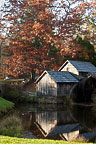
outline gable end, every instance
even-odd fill
[[[76,69],[74,65],[73,66],[71,62],[67,60],[60,68],[58,71],[67,71],[77,75],[79,75],[79,71]]]

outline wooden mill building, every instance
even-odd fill
[[[89,62],[75,61],[71,60],[67,60],[59,69],[58,71],[44,71],[41,76],[37,79],[36,83],[37,89],[37,95],[40,100],[45,101],[49,103],[62,103],[64,100],[66,96],[70,96],[72,93],[73,95],[75,94],[79,96],[78,99],[82,98],[80,99],[83,101],[85,97],[86,97],[86,100],[89,99],[89,102],[91,98],[90,95],[92,95],[93,92],[96,87],[96,68],[93,64]],[[90,77],[93,77],[94,74],[94,79]],[[88,95],[88,97],[87,98],[86,95]]]

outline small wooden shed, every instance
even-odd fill
[[[68,71],[77,75],[87,76],[88,75],[94,73],[96,73],[96,68],[92,63],[88,62],[79,61],[67,60],[59,69],[58,71]]]
[[[41,99],[49,103],[61,103],[63,102],[62,98],[65,96],[68,96],[69,95],[71,90],[73,86],[79,82],[79,81],[73,74],[69,72],[57,71],[44,71],[40,77],[36,80],[37,96],[41,98],[39,99]]]

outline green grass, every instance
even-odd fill
[[[0,135],[6,136],[17,137],[22,137],[23,131],[23,129],[21,121],[17,115],[10,115],[10,116],[3,118],[5,119],[0,120]]]
[[[0,97],[0,111],[2,112],[6,112],[14,107],[14,103],[4,99]]]
[[[4,136],[0,136],[0,144],[87,144],[85,143],[73,142],[69,142],[58,140],[49,140],[35,139],[30,139],[16,138]],[[90,144],[92,144],[91,142]]]

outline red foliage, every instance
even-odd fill
[[[8,26],[7,26],[9,37],[10,44],[8,48],[7,46],[5,50],[9,55],[9,59],[6,61],[7,65],[6,72],[13,75],[17,76],[26,73],[30,73],[33,68],[36,72],[40,73],[42,70],[49,69],[57,69],[58,65],[56,62],[57,53],[59,66],[62,62],[63,59],[70,58],[77,59],[81,57],[85,57],[85,59],[88,59],[88,53],[79,45],[73,39],[73,35],[77,34],[81,29],[81,25],[83,25],[84,21],[84,14],[86,17],[86,10],[90,10],[92,3],[85,1],[87,0],[82,0],[78,2],[78,0],[63,0],[58,4],[54,2],[51,0],[47,1],[47,0],[9,0],[10,3],[5,5],[5,9],[4,10],[7,14],[5,15],[3,20],[6,22],[7,20],[10,24],[9,28]],[[58,49],[58,54],[56,49],[56,48]]]
[[[52,31],[53,31],[53,24],[52,20],[54,17],[54,16],[47,7],[49,7],[49,3],[44,0],[39,0],[35,1],[31,0],[26,1],[26,0],[19,2],[15,0],[11,1],[10,1],[13,7],[12,8],[8,14],[9,14],[5,19],[12,23],[11,24],[9,33],[10,35],[10,43],[9,47],[6,48],[4,52],[6,52],[9,54],[9,58],[6,62],[7,64],[6,73],[17,76],[26,73],[31,73],[31,72],[33,68],[36,72],[40,73],[42,70],[51,68],[54,62],[55,62],[55,58],[52,58],[52,56],[50,56],[50,53],[52,45],[54,45],[54,39],[55,37]]]

